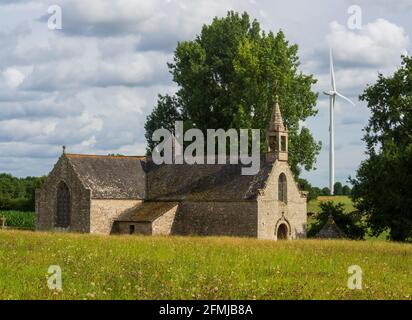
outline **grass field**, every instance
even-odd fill
[[[323,202],[331,201],[336,204],[340,203],[344,204],[345,212],[351,212],[355,210],[352,200],[347,196],[321,196],[314,200],[311,200],[308,204],[307,211],[311,213],[318,213],[320,210],[320,203]]]
[[[305,240],[277,242],[250,239],[224,238],[104,236],[69,234],[57,234],[4,230],[0,230],[0,299],[412,299],[412,245],[383,242],[366,242]],[[62,268],[63,288],[61,292],[49,291],[46,281],[47,271],[50,265],[58,265]],[[351,290],[347,288],[348,275],[347,270],[350,265],[359,265],[363,271],[363,290]]]
[[[34,230],[35,226],[35,216],[34,212],[9,211],[0,211],[0,217],[5,217],[6,219],[6,227],[25,229]]]

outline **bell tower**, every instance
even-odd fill
[[[268,127],[266,131],[266,139],[267,143],[268,151],[266,155],[266,161],[270,162],[281,161],[288,162],[288,132],[283,123],[282,115],[281,114],[278,96],[275,97],[275,103],[273,107],[270,121]]]

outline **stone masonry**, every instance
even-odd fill
[[[64,152],[49,175],[41,190],[36,190],[36,229],[42,231],[50,231],[110,234],[176,235],[225,236],[251,237],[276,240],[283,239],[297,239],[306,237],[306,194],[300,191],[288,164],[288,132],[283,123],[279,103],[275,102],[272,112],[272,116],[267,131],[268,153],[262,157],[260,172],[254,176],[241,176],[241,165],[226,164],[206,165],[155,165],[149,157],[103,156],[68,154]]]

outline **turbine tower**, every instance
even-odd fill
[[[349,102],[353,105],[355,105],[350,99],[344,96],[337,91],[336,86],[334,70],[333,62],[332,49],[330,49],[330,71],[331,85],[332,89],[328,92],[324,92],[325,95],[329,96],[330,100],[330,124],[329,128],[330,138],[330,142],[329,147],[330,151],[329,158],[330,188],[331,195],[334,195],[335,174],[334,157],[334,111],[336,99],[336,96],[338,96]]]

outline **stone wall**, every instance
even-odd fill
[[[258,197],[258,238],[265,239],[277,239],[276,231],[280,224],[285,224],[288,228],[289,234],[288,239],[306,238],[307,210],[307,206],[306,197],[301,194],[295,181],[287,162],[277,161],[274,166],[262,195]],[[287,184],[287,204],[278,201],[278,180],[281,173],[286,174]]]
[[[277,161],[261,194],[255,201],[182,201],[176,206],[163,214],[152,222],[120,222],[128,220],[126,218],[143,200],[101,200],[93,199],[90,190],[86,189],[65,156],[62,156],[54,167],[42,189],[36,192],[36,230],[54,230],[57,188],[60,182],[65,182],[69,189],[71,198],[71,226],[64,231],[107,234],[119,232],[129,234],[130,230],[130,225],[134,225],[135,233],[143,234],[166,235],[172,234],[179,235],[224,236],[255,237],[263,239],[276,239],[276,230],[280,224],[285,224],[288,229],[288,239],[305,238],[307,221],[306,198],[300,193],[287,162]],[[287,203],[278,202],[278,178],[281,173],[286,174],[287,184]]]
[[[70,220],[70,226],[65,230],[58,229],[61,231],[66,231],[86,233],[90,231],[90,190],[86,189],[78,178],[72,167],[70,166],[66,157],[62,156],[55,165],[41,189],[36,191],[36,230],[48,231],[55,230],[55,217],[57,205],[57,189],[60,182],[65,182],[69,189],[71,201]]]
[[[118,219],[123,215],[127,214],[127,211],[134,208],[142,203],[142,200],[102,200],[92,199],[91,203],[90,220],[90,232],[100,234],[107,234],[116,233],[117,230],[113,230],[114,225],[114,221]],[[128,228],[126,233],[130,233]]]
[[[239,202],[184,202],[180,203],[177,211],[172,229],[172,234],[183,235],[218,236],[257,237],[257,205],[256,201],[241,201]]]
[[[171,235],[172,233],[172,229],[175,222],[175,218],[178,207],[177,204],[176,206],[166,212],[161,216],[154,221],[152,223],[152,234],[155,235]]]
[[[147,235],[171,235],[174,222],[175,222],[175,217],[177,210],[178,206],[176,205],[171,209],[165,212],[159,217],[152,222],[148,222],[140,221],[141,222],[133,221],[118,221],[118,232],[121,234],[130,234],[130,227],[134,225],[134,234]]]
[[[134,233],[132,234],[147,235],[152,235],[152,223],[150,222],[118,222],[119,228],[119,230],[118,230],[120,234],[130,234],[130,226],[134,226]]]

